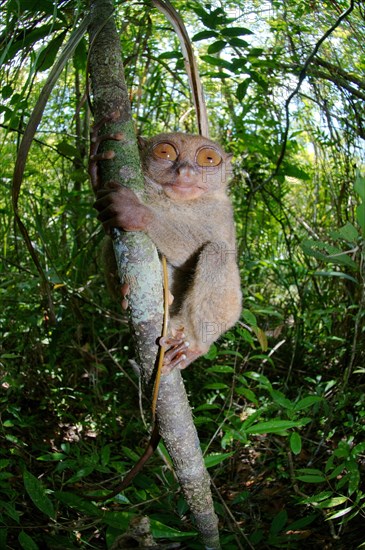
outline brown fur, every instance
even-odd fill
[[[232,207],[226,192],[227,181],[231,171],[230,158],[217,144],[200,136],[176,133],[158,135],[148,141],[141,140],[141,156],[145,180],[145,195],[140,198],[131,190],[114,183],[109,184],[108,188],[100,191],[95,206],[99,211],[99,218],[108,232],[111,227],[118,227],[127,231],[141,230],[146,232],[168,261],[170,274],[170,291],[175,298],[169,310],[171,315],[169,329],[172,336],[182,328],[189,345],[185,361],[180,362],[179,367],[183,368],[199,356],[207,352],[211,344],[238,320],[241,310],[240,278],[236,260],[235,234]],[[222,160],[217,166],[202,167],[197,163],[197,154],[204,148]],[[172,145],[177,154],[173,160],[157,157],[153,147],[161,143]],[[107,252],[107,269],[114,277],[115,263],[111,264],[112,252]]]

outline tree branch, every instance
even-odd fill
[[[139,160],[139,156],[121,58],[120,42],[112,16],[113,10],[112,0],[91,0],[92,22],[89,29],[91,47],[89,63],[94,103],[94,115],[97,122],[101,121],[100,134],[120,133],[123,139],[103,142],[102,148],[115,151],[115,159],[101,162],[101,184],[114,179],[132,188],[138,193],[142,193],[144,182]],[[214,550],[220,548],[216,517],[210,490],[210,480],[205,468],[197,434],[180,372],[176,370],[162,377],[156,411],[159,429],[174,464],[176,473],[201,535],[204,545]],[[125,233],[115,230],[114,247],[121,281],[128,283],[130,288],[129,304],[130,316],[138,361],[142,371],[145,389],[152,378],[158,348],[156,344],[162,328],[162,287],[161,268],[155,247],[144,233]]]

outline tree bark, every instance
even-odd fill
[[[120,42],[112,15],[113,11],[113,0],[91,0],[92,22],[89,29],[90,45],[89,67],[91,77],[95,122],[105,121],[100,128],[100,134],[121,133],[123,137],[122,141],[108,141],[101,146],[115,151],[115,159],[101,162],[101,184],[114,179],[132,188],[138,193],[142,193],[144,184],[137,144],[122,64]],[[200,533],[205,547],[214,550],[220,548],[217,520],[213,507],[209,477],[205,468],[197,434],[180,372],[176,370],[171,374],[162,377],[156,411],[160,431],[171,457],[184,494],[194,516],[196,526]],[[113,242],[121,281],[128,282],[130,289],[129,310],[137,357],[142,373],[145,390],[152,377],[158,350],[157,341],[161,333],[163,315],[161,266],[155,246],[144,233],[124,233],[116,229]],[[118,111],[119,115],[115,120],[109,117]]]

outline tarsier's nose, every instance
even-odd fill
[[[176,171],[180,177],[187,180],[192,178],[195,176],[196,172],[195,168],[188,162],[179,162],[176,167]]]

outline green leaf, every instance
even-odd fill
[[[346,496],[343,496],[339,497],[332,497],[321,502],[317,504],[317,507],[321,509],[325,508],[329,508],[338,506],[344,503],[348,500]]]
[[[297,432],[293,432],[290,437],[290,447],[292,452],[296,455],[300,454],[302,447],[302,442],[300,434]]]
[[[80,71],[84,70],[85,67],[88,54],[87,51],[87,43],[85,38],[81,39],[75,50],[73,58],[73,64],[75,68],[76,69]]]
[[[308,483],[322,483],[326,481],[326,477],[321,470],[316,469],[312,468],[304,468],[302,469],[298,469],[296,473],[296,479]]]
[[[49,69],[53,65],[57,55],[58,54],[67,33],[67,31],[64,31],[51,41],[40,53],[37,59],[36,68],[37,71],[44,71]]]
[[[286,510],[281,510],[274,518],[271,524],[270,529],[270,534],[272,535],[276,535],[280,533],[287,523],[288,517]]]
[[[251,79],[249,78],[247,78],[239,84],[236,91],[236,95],[238,100],[241,101],[243,100],[246,94],[251,81]]]
[[[38,546],[30,536],[23,531],[21,531],[18,537],[19,542],[21,546],[24,550],[39,550]]]
[[[334,514],[330,515],[326,517],[326,520],[331,520],[342,517],[347,514],[353,510],[354,506],[350,506]]]
[[[104,466],[108,465],[110,460],[111,452],[110,445],[106,445],[102,448],[101,455],[101,464]]]
[[[68,484],[73,483],[80,480],[81,479],[88,476],[94,471],[95,467],[91,465],[83,468],[80,468],[74,475],[70,477],[67,481]]]
[[[103,514],[103,522],[112,527],[119,529],[122,531],[128,530],[127,529],[131,520],[135,518],[137,515],[136,513],[128,512],[107,512]]]
[[[213,54],[218,52],[222,50],[226,46],[227,42],[223,40],[219,40],[215,42],[208,47],[208,54]]]
[[[248,343],[254,348],[254,339],[250,332],[247,329],[239,327],[237,329],[238,334],[243,338],[244,342],[245,341]]]
[[[250,57],[258,58],[266,51],[262,48],[251,48],[247,54]]]
[[[349,267],[357,269],[357,265],[348,255],[348,254],[337,247],[322,241],[317,241],[310,239],[308,239],[303,241],[301,245],[303,250],[305,254],[310,255],[320,260],[336,264],[345,265]]]
[[[296,476],[296,480],[297,479],[306,483],[323,483],[326,481],[324,477],[320,476],[310,475],[304,475],[300,476]]]
[[[246,28],[242,27],[229,27],[231,28],[226,28],[221,30],[221,34],[224,36],[229,37],[237,37],[245,35],[253,35],[254,33],[250,30]]]
[[[78,149],[69,143],[64,139],[65,140],[63,140],[57,144],[57,151],[67,157],[73,158],[76,157],[76,159],[79,155],[79,153]]]
[[[358,454],[363,453],[365,450],[365,441],[362,442],[354,446],[350,453],[352,458],[353,457],[356,458]]]
[[[2,500],[0,500],[0,510],[2,511],[0,515],[5,513],[7,515],[19,524],[20,522],[20,515],[15,508],[14,504],[10,502],[6,502]],[[0,543],[0,548],[2,548],[1,544]],[[1,528],[0,530],[0,535],[1,533]]]
[[[336,277],[346,279],[357,284],[358,284],[358,281],[353,277],[345,273],[338,271],[318,271],[313,273],[314,276]]]
[[[292,402],[288,399],[287,399],[283,393],[277,390],[271,390],[270,392],[271,398],[272,396],[273,401],[281,407],[287,409],[292,410],[294,406]]]
[[[20,13],[28,12],[32,12],[36,13],[42,12],[49,15],[54,15],[54,7],[52,1],[48,0],[17,0],[16,4],[19,6]]]
[[[207,353],[203,357],[209,360],[214,360],[217,356],[218,353],[218,349],[216,345],[214,344],[212,344],[209,349]]]
[[[68,458],[64,453],[58,452],[55,452],[51,453],[47,453],[46,455],[42,455],[38,457],[37,458],[38,461],[60,461],[64,460]]]
[[[234,373],[234,368],[230,366],[226,365],[214,365],[216,366],[206,368],[205,371],[206,372],[223,373]]]
[[[163,60],[164,59],[180,59],[182,55],[180,51],[174,50],[175,51],[170,51],[161,53],[158,58]]]
[[[289,524],[288,527],[291,531],[302,529],[312,523],[316,520],[318,516],[315,514],[311,514],[311,515],[304,517]]]
[[[323,401],[323,398],[318,396],[307,396],[296,403],[295,403],[294,407],[294,411],[298,411],[303,410],[319,402]]]
[[[298,469],[297,472],[303,474],[318,475],[322,475],[323,477],[323,474],[321,470],[314,468],[300,468],[302,469]]]
[[[48,497],[45,489],[42,483],[32,474],[26,470],[25,470],[23,474],[23,480],[25,488],[29,496],[37,508],[50,518],[54,518],[55,516],[54,510],[52,502]]]
[[[348,477],[349,481],[348,486],[348,495],[352,495],[359,487],[360,483],[360,473],[357,464],[355,460],[349,460],[346,464],[347,469],[349,470]]]
[[[228,387],[227,384],[216,382],[218,383],[205,384],[204,387],[205,389],[218,390],[223,390],[227,388]]]
[[[266,389],[270,391],[272,389],[271,384],[269,380],[266,376],[256,372],[252,371],[248,371],[244,373],[244,377],[254,380],[258,382]]]
[[[295,165],[286,164],[284,168],[285,174],[286,176],[291,177],[305,181],[307,181],[310,179],[310,175],[301,168],[299,166]]]
[[[272,420],[258,423],[250,427],[245,430],[247,434],[253,434],[276,433],[280,433],[291,428],[301,427],[304,419],[299,421],[283,420]]]
[[[333,239],[343,239],[351,243],[356,243],[359,237],[359,234],[356,228],[349,222],[348,222],[341,228],[339,230],[331,231],[330,234]]]
[[[26,52],[30,48],[35,46],[37,42],[47,37],[52,33],[63,28],[62,24],[55,24],[52,22],[42,26],[38,25],[34,29],[30,30],[25,30],[21,33],[19,33],[19,39],[15,40],[8,49],[1,61],[6,62],[13,58],[20,51]]]
[[[234,455],[234,451],[229,453],[212,453],[206,456],[205,455],[204,461],[206,468],[209,468],[221,463],[228,458]]]
[[[200,32],[195,35],[192,37],[192,41],[194,42],[214,37],[218,37],[218,33],[212,30],[207,30]]]
[[[187,532],[189,531],[183,532],[165,525],[157,520],[152,519],[150,520],[152,535],[156,538],[178,539],[182,537],[191,537],[196,536],[197,533],[193,531]]]
[[[250,310],[246,309],[244,309],[242,313],[243,320],[250,326],[257,326],[257,320],[255,316]]]
[[[250,45],[247,41],[240,39],[242,38],[235,37],[233,37],[229,39],[229,42],[231,46],[241,48],[246,48],[250,46]]]
[[[2,86],[1,93],[3,99],[7,99],[11,97],[14,91],[11,85],[9,84]]]
[[[251,390],[247,388],[243,387],[237,387],[235,390],[238,395],[242,395],[249,401],[255,404],[256,405],[258,405],[258,400],[254,392]]]
[[[230,74],[227,73],[223,71],[218,71],[220,72],[208,72],[206,75],[206,76],[211,78],[212,79],[225,79],[230,78]]]
[[[224,59],[217,57],[216,57],[209,55],[204,55],[200,57],[202,58],[201,59],[213,66],[220,67],[222,67],[226,69],[231,70],[231,63]]]
[[[301,503],[308,504],[317,504],[322,501],[325,500],[329,499],[333,495],[332,491],[323,491],[319,493],[310,497],[304,498],[300,500]]]

